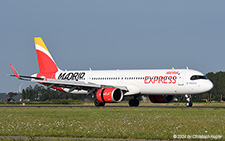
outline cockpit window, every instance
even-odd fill
[[[207,77],[202,75],[194,75],[189,79],[194,80],[203,79],[207,79]]]

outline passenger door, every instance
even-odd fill
[[[184,83],[185,72],[180,72],[178,75],[178,86],[184,86],[184,85],[185,81]]]

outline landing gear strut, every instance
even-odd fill
[[[95,106],[97,107],[101,107],[105,106],[105,103],[101,103],[96,99],[94,102]]]
[[[191,95],[185,95],[185,98],[187,102],[186,103],[187,108],[188,107],[192,107]]]
[[[132,107],[136,107],[139,106],[139,100],[135,98],[137,98],[135,95],[134,99],[130,99],[129,101],[129,105]]]

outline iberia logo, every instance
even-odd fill
[[[166,72],[167,75],[178,74],[179,74],[179,71],[170,71]]]

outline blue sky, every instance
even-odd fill
[[[40,0],[36,1],[32,0],[13,0],[9,1],[0,1],[0,38],[1,48],[0,57],[1,68],[0,75],[1,79],[0,84],[0,92],[18,91],[18,86],[23,82],[7,76],[7,74],[13,74],[9,65],[11,62],[20,74],[30,75],[38,72],[37,58],[35,53],[33,37],[42,37],[56,62],[61,69],[74,70],[86,70],[91,67],[93,70],[106,69],[158,69],[175,67],[176,68],[184,68],[187,66],[192,69],[198,70],[204,73],[211,72],[225,71],[225,7],[224,9],[225,1],[199,0],[191,0],[187,1],[177,0],[134,0],[63,0]],[[23,88],[32,83],[27,82],[22,85]]]

